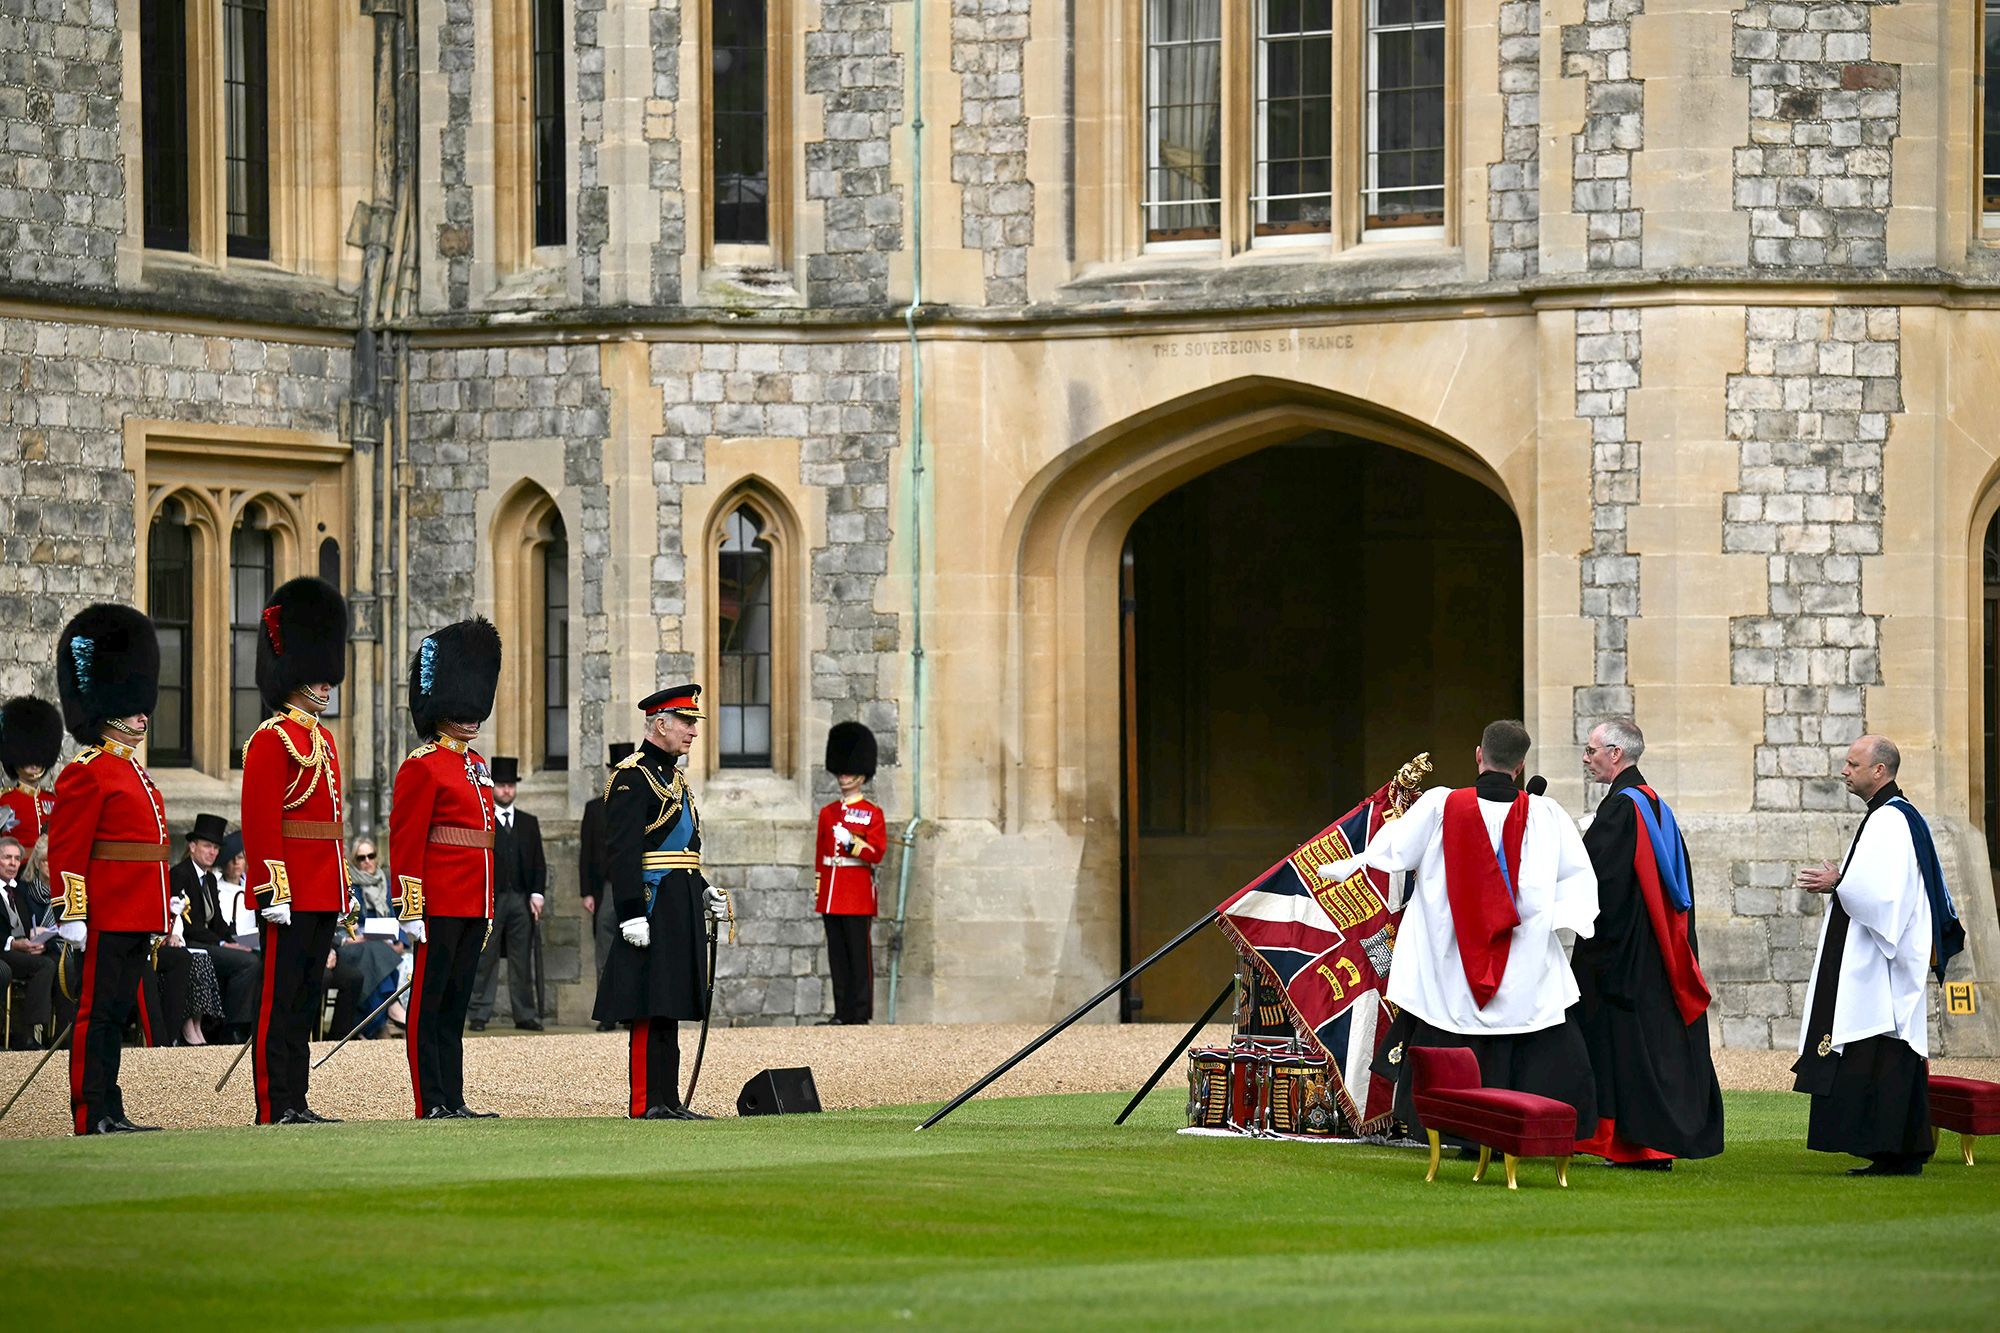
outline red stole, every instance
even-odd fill
[[[1713,997],[1688,939],[1688,915],[1669,907],[1661,884],[1657,859],[1644,818],[1635,818],[1636,835],[1634,869],[1675,1001],[1684,1023],[1691,1024],[1705,1012]],[[1642,784],[1637,789],[1656,802],[1660,799],[1651,788]]]
[[[1441,822],[1447,896],[1465,976],[1476,1003],[1483,1009],[1500,987],[1509,955],[1512,931],[1520,922],[1515,900],[1530,800],[1525,794],[1517,794],[1503,825],[1499,851],[1507,861],[1504,873],[1478,806],[1476,788],[1454,789],[1446,798]]]

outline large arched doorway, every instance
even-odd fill
[[[1320,429],[1224,463],[1158,498],[1132,524],[1123,555],[1124,947],[1128,967],[1385,780],[1414,752],[1431,750],[1440,781],[1469,782],[1478,727],[1497,716],[1521,716],[1523,703],[1523,552],[1520,526],[1506,502],[1478,479],[1415,453],[1336,431]],[[1187,1021],[1202,1010],[1232,970],[1232,954],[1219,932],[1205,932],[1136,981],[1126,996],[1126,1018]]]

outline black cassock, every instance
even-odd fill
[[[1598,878],[1600,910],[1593,938],[1577,940],[1571,961],[1581,996],[1575,1009],[1595,1074],[1599,1116],[1613,1118],[1619,1140],[1683,1158],[1709,1158],[1723,1151],[1724,1108],[1711,1054],[1707,1013],[1687,1024],[1679,1010],[1634,865],[1640,818],[1624,788],[1645,784],[1636,766],[1619,773],[1583,839]],[[1688,942],[1699,957],[1692,907],[1688,915]]]

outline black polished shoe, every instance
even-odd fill
[[[161,1126],[136,1124],[121,1112],[115,1119],[121,1132],[160,1132]]]
[[[470,1031],[479,1032],[486,1030],[487,1026],[486,1020],[475,1019],[470,1021],[468,1025]]]
[[[703,1113],[698,1112],[684,1106],[680,1108],[681,1118],[692,1121],[705,1121],[714,1119],[714,1117]]]
[[[618,1023],[607,1020],[599,1021],[595,1026],[595,1030],[599,1033],[606,1033],[613,1032],[618,1030]]]
[[[517,1030],[532,1031],[545,1031],[544,1025],[538,1018],[528,1018],[530,1019],[516,1021],[515,1026]]]
[[[87,1130],[87,1134],[95,1135],[118,1134],[138,1132],[136,1127],[127,1122],[106,1116],[98,1118]]]
[[[297,1114],[308,1122],[318,1124],[338,1124],[344,1122],[339,1118],[322,1115],[308,1107],[300,1107]]]
[[[426,1120],[454,1120],[460,1118],[454,1110],[440,1105],[431,1107],[422,1118]]]
[[[499,1118],[501,1113],[489,1111],[476,1111],[465,1105],[460,1105],[451,1113],[459,1119],[476,1119]]]
[[[648,1108],[639,1118],[646,1120],[678,1120],[686,1118],[679,1113],[679,1108],[669,1105],[657,1105]]]
[[[298,1110],[288,1108],[282,1115],[271,1123],[279,1125],[299,1125],[315,1123],[313,1119]]]

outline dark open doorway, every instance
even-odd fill
[[[1415,752],[1431,750],[1440,782],[1469,784],[1478,729],[1494,717],[1522,715],[1522,541],[1515,515],[1487,486],[1446,466],[1379,443],[1322,431],[1228,463],[1168,493],[1138,518],[1128,537],[1124,561],[1125,934],[1128,967],[1389,778]],[[1124,999],[1127,1019],[1187,1021],[1200,1013],[1233,967],[1233,954],[1217,931],[1179,949],[1133,984]]]

